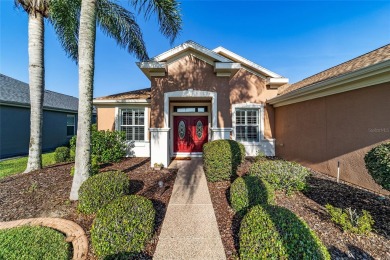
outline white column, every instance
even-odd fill
[[[161,164],[162,163],[167,168],[170,162],[169,146],[168,142],[169,132],[170,128],[150,128],[151,136],[150,144],[151,154],[151,166],[153,167],[155,163]]]

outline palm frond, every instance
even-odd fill
[[[45,18],[47,15],[48,8],[49,2],[51,0],[14,0],[14,3],[16,7],[20,7],[24,9],[26,12],[30,14],[30,13],[34,14],[38,12],[42,14]]]
[[[49,8],[49,20],[52,24],[57,35],[58,39],[61,44],[67,55],[71,58],[77,63],[78,57],[78,42],[79,20],[80,16],[81,0],[51,0]]]
[[[98,24],[104,33],[115,40],[120,47],[127,49],[128,52],[135,54],[136,57],[141,60],[147,60],[148,56],[140,27],[137,23],[134,16],[131,12],[117,4],[108,0],[97,0],[97,20]]]
[[[133,6],[137,9],[139,13],[144,12],[145,18],[148,19],[153,13],[157,14],[158,22],[160,26],[160,32],[165,36],[170,39],[171,44],[179,34],[182,28],[182,21],[180,13],[179,3],[175,0],[129,0]]]

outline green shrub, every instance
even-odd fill
[[[377,183],[390,192],[390,142],[388,142],[375,147],[368,152],[365,156],[364,161],[365,159],[365,164],[368,171],[375,181]]]
[[[374,224],[374,220],[368,211],[363,210],[361,214],[359,214],[354,210],[350,208],[343,209],[335,207],[329,204],[325,206],[330,216],[332,221],[341,226],[344,231],[349,231],[358,234],[366,235],[370,233],[372,229],[372,225]]]
[[[271,184],[276,190],[284,190],[288,194],[305,189],[306,185],[306,177],[310,175],[310,171],[306,168],[298,164],[298,163],[279,160],[275,161],[265,161],[254,163],[251,167],[249,171],[249,175],[257,176],[265,180]]]
[[[47,227],[29,226],[24,226],[15,228],[0,230],[0,259],[8,260],[31,259],[59,260],[64,259],[64,260],[71,259],[71,245],[65,241],[65,236],[61,233],[53,229]]]
[[[110,171],[108,172],[104,172],[93,176],[87,179],[81,186],[79,192],[79,198],[78,209],[82,212],[88,214],[96,213],[101,207],[115,199],[129,193],[129,188],[130,182],[128,177],[125,173],[117,171]]]
[[[60,163],[70,161],[70,151],[68,147],[59,147],[55,149],[54,158],[56,163]]]
[[[259,150],[258,150],[255,157],[255,162],[258,162],[263,161],[267,159],[266,155],[263,151]]]
[[[330,256],[326,248],[318,238],[314,232],[300,219],[293,213],[287,209],[276,206],[270,206],[256,205],[245,216],[241,224],[239,235],[240,255],[240,259],[330,259]]]
[[[100,167],[98,162],[97,161],[96,157],[92,156],[91,163],[91,171],[89,176],[93,176],[99,173],[99,171]],[[74,176],[74,173],[75,169],[73,165],[71,168],[70,175],[73,176]]]
[[[93,248],[98,257],[106,259],[110,258],[115,259],[126,259],[139,253],[144,249],[145,245],[152,236],[154,228],[155,212],[151,201],[143,197],[135,195],[124,196],[113,201],[99,211],[94,221],[91,231],[91,238]]]
[[[247,210],[251,207],[255,205],[262,204],[274,204],[274,189],[267,182],[262,180],[256,176],[246,176],[237,178],[231,185],[230,188],[230,199],[232,208],[237,212],[240,212],[240,214],[245,214]]]
[[[217,140],[210,142],[206,143],[203,147],[203,151],[204,167],[205,173],[208,181],[213,182],[227,180],[229,180],[236,175],[236,171],[238,166],[244,161],[245,157],[245,147],[241,144],[235,141],[231,140]]]
[[[98,163],[106,163],[117,162],[126,156],[126,149],[128,148],[126,142],[126,137],[124,132],[116,131],[98,131],[96,125],[92,125],[91,142],[91,153],[94,158],[95,156]],[[77,136],[73,136],[70,141],[70,154],[74,159],[76,148],[76,142]]]

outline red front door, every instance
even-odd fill
[[[174,152],[202,152],[202,148],[204,143],[208,141],[208,116],[174,116]]]

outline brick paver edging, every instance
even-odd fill
[[[65,234],[67,242],[72,242],[73,248],[73,260],[83,260],[87,258],[88,250],[88,240],[83,229],[76,223],[72,221],[64,219],[58,218],[30,218],[28,219],[23,219],[14,221],[4,222],[0,222],[0,229],[7,229],[16,227],[29,225],[32,226],[44,226],[52,228],[61,232]]]

